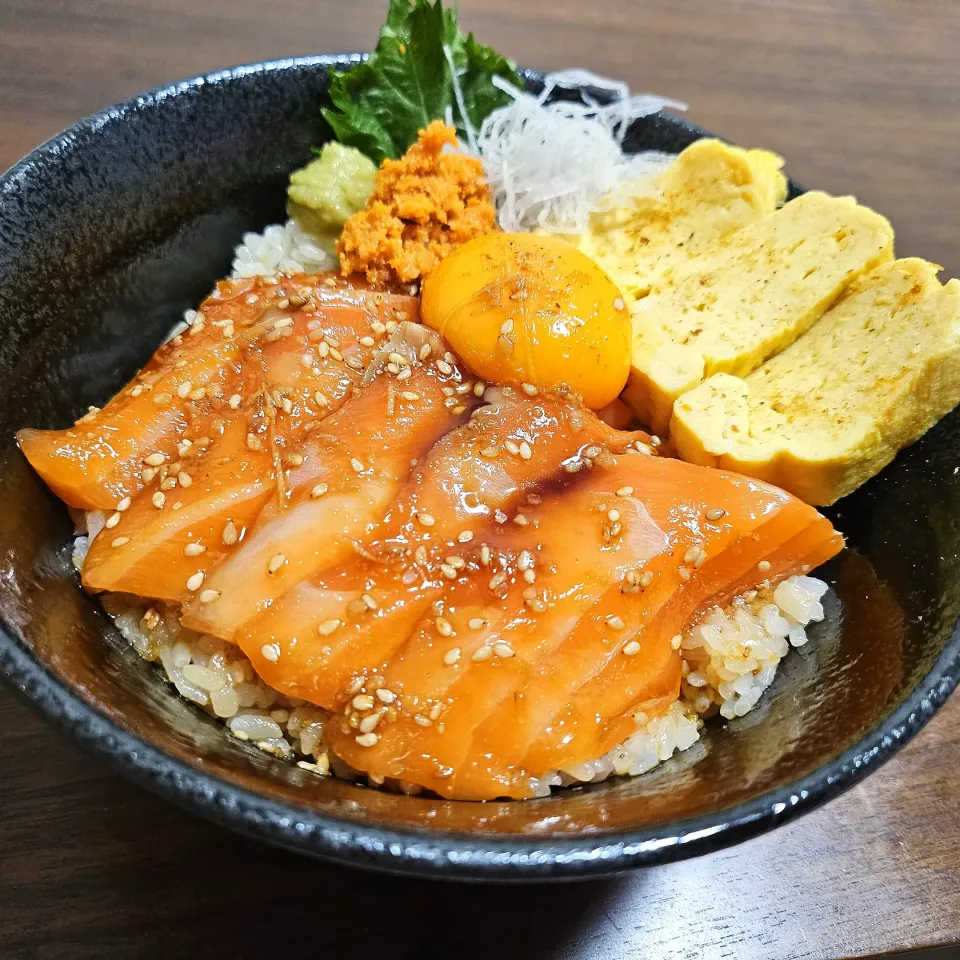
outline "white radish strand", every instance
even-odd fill
[[[543,90],[537,97],[522,91],[495,75],[491,81],[513,98],[513,102],[490,113],[475,138],[503,230],[515,233],[540,228],[555,233],[582,233],[588,229],[590,214],[609,205],[609,197],[628,183],[660,173],[674,157],[653,152],[625,156],[621,144],[631,122],[667,107],[685,109],[684,103],[652,95],[631,96],[625,84],[600,77],[585,70],[568,70],[546,76]],[[602,105],[587,93],[580,102],[564,101],[545,102],[556,89],[579,89],[584,85],[610,96],[610,102]],[[634,195],[643,189],[638,185],[628,188]]]

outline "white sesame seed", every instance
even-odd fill
[[[180,486],[185,488],[190,486],[192,483],[192,477],[185,471],[181,470],[178,474],[177,479]]]
[[[373,697],[368,694],[357,694],[351,701],[354,709],[363,711],[372,709],[375,704]]]
[[[684,566],[679,566],[678,571],[681,580],[685,581],[689,581],[691,576],[690,571]]]
[[[247,447],[251,450],[261,450],[261,443],[258,437],[253,433],[251,432],[247,434],[246,441]]]
[[[431,355],[432,349],[430,344],[424,344],[420,349],[418,353],[418,357],[421,362],[425,360]]]
[[[368,732],[354,737],[357,744],[363,747],[374,747],[379,741],[379,736],[373,732]]]
[[[491,647],[486,645],[478,648],[471,656],[471,660],[475,662],[480,662],[491,658],[493,651]]]
[[[706,511],[705,514],[706,519],[710,521],[715,521],[721,519],[727,512],[721,508],[713,508]]]
[[[329,636],[341,626],[342,621],[336,618],[332,618],[323,621],[319,624],[318,629],[319,634],[323,636]]]
[[[352,458],[350,462],[353,469],[358,474],[363,472],[365,468],[363,463],[357,458]]]
[[[150,483],[156,475],[157,471],[155,468],[149,467],[141,471],[141,478],[144,484]]]
[[[621,515],[619,511],[615,509],[612,509],[607,512],[607,516],[611,523],[615,523],[620,520]]]
[[[129,537],[122,536],[114,539],[111,543],[111,547],[119,547],[123,546],[129,542]]]
[[[489,589],[496,590],[505,583],[507,576],[505,572],[499,572],[492,577],[488,583]]]
[[[532,458],[532,449],[527,441],[522,441],[519,446],[519,453],[522,459],[529,460]]]
[[[758,563],[758,568],[759,572],[764,573],[768,572],[770,570],[771,566],[770,562],[766,560],[763,560]]]
[[[221,537],[222,541],[225,545],[232,545],[236,543],[238,539],[238,530],[236,525],[233,520],[228,520],[224,527]]]
[[[532,397],[538,395],[538,389],[535,385],[528,383],[522,383],[521,387],[524,393],[528,396]]]
[[[401,397],[405,400],[412,402],[415,402],[421,399],[419,394],[409,391],[401,391]]]
[[[197,542],[191,542],[184,545],[183,552],[185,556],[198,556],[206,552],[206,546]]]
[[[529,584],[532,584],[536,582],[536,572],[532,569],[528,569],[523,572],[523,580]]]
[[[522,513],[517,513],[513,518],[514,523],[521,526],[525,526],[529,524],[528,518]]]
[[[606,617],[606,624],[612,629],[618,631],[622,630],[626,627],[623,619],[618,616],[611,615]]]
[[[457,539],[459,543],[467,543],[473,540],[474,536],[473,532],[468,530],[464,530],[458,534]]]
[[[121,516],[120,512],[115,512],[107,519],[105,523],[105,527],[109,528],[113,528],[120,522]]]
[[[461,656],[461,647],[453,647],[446,651],[443,657],[443,661],[445,665],[453,665],[457,663]]]
[[[286,563],[286,558],[284,554],[278,553],[271,558],[268,565],[268,574],[274,574],[282,568]]]
[[[148,455],[143,461],[147,466],[159,467],[165,462],[166,458],[164,454],[158,452]]]
[[[645,587],[649,586],[652,582],[653,578],[653,571],[644,571],[639,580],[640,586]]]
[[[515,455],[519,455],[520,449],[519,445],[515,442],[511,440],[507,440],[504,445],[510,454]]]
[[[198,571],[189,577],[186,582],[186,589],[189,591],[194,592],[199,589],[204,581],[205,575],[202,571]]]
[[[151,499],[153,506],[158,509],[164,508],[165,500],[165,494],[159,491],[154,493]]]
[[[208,589],[201,592],[199,596],[200,602],[205,604],[213,602],[220,597],[220,591],[213,589]]]
[[[376,610],[378,605],[375,599],[368,593],[365,593],[360,597],[367,609],[372,610]]]
[[[445,375],[451,375],[453,372],[453,368],[449,362],[445,360],[437,360],[437,368]]]
[[[435,519],[432,515],[424,513],[417,513],[417,521],[423,526],[428,527],[432,527],[435,523]]]
[[[447,637],[451,636],[453,633],[453,628],[449,621],[441,616],[436,618],[435,623],[436,629],[442,636]]]
[[[468,625],[471,629],[475,630],[479,630],[487,625],[487,621],[480,617],[475,617],[468,620]]]
[[[323,496],[327,493],[329,488],[326,483],[317,483],[312,489],[309,496],[313,499],[317,499]]]
[[[449,579],[457,579],[457,569],[453,566],[447,563],[440,564],[440,570],[445,577]]]
[[[682,643],[682,634],[677,634],[671,638],[671,647],[675,650],[679,649]]]
[[[374,713],[368,715],[361,720],[359,725],[359,729],[362,734],[370,734],[379,724],[381,717],[379,713]]]
[[[534,555],[528,550],[522,550],[518,559],[518,567],[522,572],[532,568],[535,563]]]
[[[280,654],[280,649],[279,644],[275,643],[270,644],[264,644],[261,648],[261,655],[267,660],[275,663],[279,660]]]
[[[386,688],[381,687],[376,690],[376,696],[382,703],[389,704],[394,702],[397,698],[394,692]]]
[[[503,641],[500,641],[493,645],[493,649],[497,656],[503,658],[509,658],[514,656],[514,650],[509,644]]]
[[[187,397],[193,388],[192,382],[188,381],[184,381],[177,389],[177,394],[179,398],[184,399]]]
[[[126,510],[130,507],[131,503],[131,498],[128,496],[126,496],[117,503],[116,508],[117,512],[122,512]]]
[[[513,332],[514,328],[514,319],[508,319],[500,326],[500,331],[501,335],[505,336],[509,336]]]
[[[631,640],[624,645],[622,652],[628,656],[634,656],[639,653],[641,648],[639,642],[635,640]]]
[[[696,560],[700,552],[700,547],[697,545],[689,548],[685,553],[683,559],[684,564],[691,564]]]
[[[498,455],[499,451],[496,445],[490,445],[483,448],[480,451],[481,456],[488,458],[494,458]]]

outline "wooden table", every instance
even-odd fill
[[[836,958],[960,941],[960,700],[954,698],[912,745],[857,789],[801,821],[730,851],[612,881],[554,887],[484,888],[386,878],[308,862],[252,843],[190,818],[113,776],[44,726],[2,689],[0,707],[0,955],[6,957],[261,957],[272,947],[294,946],[312,956],[433,960],[489,956],[607,960],[678,958]],[[524,64],[542,68],[581,65],[690,102],[690,118],[740,143],[774,148],[789,158],[788,169],[801,183],[856,195],[891,217],[901,252],[925,256],[960,274],[960,178],[956,177],[960,138],[960,6],[944,0],[693,0],[461,0],[464,24]],[[370,48],[385,7],[381,0],[8,0],[0,6],[0,166],[8,165],[46,137],[96,108],[159,83],[231,64],[290,55]]]

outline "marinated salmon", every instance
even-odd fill
[[[525,506],[522,530],[510,523],[484,533],[496,561],[489,567],[472,551],[458,576],[386,664],[368,664],[342,696],[339,714],[327,724],[330,747],[350,764],[375,776],[409,780],[446,796],[475,799],[534,795],[536,782],[547,773],[600,756],[634,730],[633,712],[641,708],[648,716],[664,712],[678,695],[680,679],[679,632],[696,616],[763,582],[813,568],[840,550],[843,541],[814,509],[780,490],[737,476],[660,457],[602,454],[600,466],[544,486],[541,503]]]
[[[332,274],[275,279],[258,278],[222,281],[200,308],[192,325],[159,349],[139,373],[102,410],[92,409],[68,430],[19,430],[18,441],[27,459],[57,496],[74,508],[111,510],[148,484],[153,466],[176,461],[181,438],[204,435],[199,428],[222,417],[236,395],[247,398],[271,379],[299,394],[304,404],[303,416],[337,403],[351,383],[348,365],[323,365],[328,374],[314,387],[309,376],[326,356],[344,356],[337,339],[347,334],[355,345],[361,338],[372,347],[403,320],[418,318],[418,298],[355,288]],[[298,366],[307,348],[319,351],[310,368]],[[364,356],[353,356],[361,371],[366,366]]]
[[[603,756],[637,730],[637,716],[664,717],[679,698],[683,669],[679,635],[700,617],[758,587],[816,567],[839,551],[843,540],[814,509],[779,489],[745,477],[669,459],[646,432],[616,429],[565,393],[491,386],[472,380],[438,335],[417,324],[416,298],[344,286],[332,277],[229,281],[204,303],[192,327],[166,345],[119,396],[66,431],[22,431],[22,450],[55,492],[74,507],[103,512],[82,570],[84,586],[162,600],[178,610],[182,625],[241,652],[272,690],[326,710],[325,740],[332,752],[376,783],[394,779],[461,800],[535,796],[545,779]]]
[[[520,530],[529,497],[538,500],[538,489],[560,470],[564,475],[585,465],[605,451],[650,450],[648,434],[614,431],[592,414],[560,398],[548,397],[529,398],[494,390],[491,403],[476,410],[469,423],[443,436],[418,467],[386,522],[369,538],[353,563],[324,571],[313,581],[299,585],[242,628],[234,637],[264,679],[280,691],[335,710],[346,685],[366,670],[379,669],[402,644],[418,616],[443,594],[470,552],[489,566],[494,555],[490,546],[510,517],[509,530]],[[533,456],[533,450],[549,447],[550,455]]]

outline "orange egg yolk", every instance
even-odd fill
[[[423,322],[440,333],[477,376],[493,384],[531,384],[539,388],[572,390],[590,407],[597,410],[613,401],[625,387],[630,368],[631,323],[629,313],[617,286],[595,262],[561,238],[529,234],[491,233],[470,241],[453,251],[423,283],[421,311]]]

